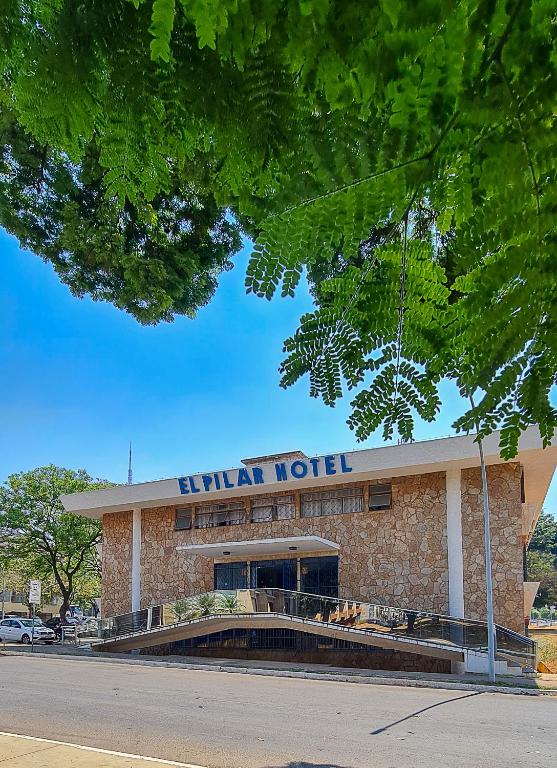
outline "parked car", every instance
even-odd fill
[[[93,617],[85,617],[82,621],[78,628],[78,633],[86,635],[97,635],[99,626],[99,623],[97,619]]]
[[[52,630],[55,634],[57,640],[60,640],[62,635],[62,628],[65,627],[74,626],[75,622],[67,619],[63,623],[59,615],[49,618],[45,623],[45,625]]]
[[[43,642],[47,644],[51,644],[56,640],[56,636],[53,630],[43,624],[41,620],[37,618],[33,619],[21,618],[10,618],[0,621],[0,640],[11,642],[21,642],[24,644],[30,644],[33,636],[35,642]]]

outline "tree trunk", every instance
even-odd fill
[[[65,623],[66,615],[69,610],[70,606],[70,601],[71,593],[64,590],[62,593],[62,603],[60,607],[59,614],[62,622]]]

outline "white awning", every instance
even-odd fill
[[[327,551],[337,552],[340,548],[339,544],[321,537],[311,535],[257,540],[227,541],[214,543],[183,545],[176,547],[177,551],[181,551],[212,558],[265,556],[275,554],[286,554],[291,553],[293,555]]]

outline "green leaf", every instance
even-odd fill
[[[150,44],[151,58],[154,61],[161,60],[169,63],[171,53],[170,50],[170,41],[175,19],[175,0],[154,0],[151,19],[151,23],[149,30],[153,38]]]

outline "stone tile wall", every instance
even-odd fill
[[[393,504],[390,510],[305,518],[300,517],[299,493],[295,493],[297,514],[294,519],[182,531],[174,530],[175,507],[166,507],[144,510],[142,514],[141,590],[143,608],[213,588],[213,560],[175,550],[180,545],[307,535],[316,535],[339,543],[339,593],[347,598],[448,613],[448,576],[446,530],[446,497],[444,472],[392,479]],[[522,630],[522,571],[520,469],[518,463],[489,467],[491,498],[496,621],[517,630]],[[475,618],[485,618],[483,531],[479,470],[473,469],[462,472],[462,512],[465,606],[465,615]],[[130,611],[132,512],[108,514],[104,518],[103,551],[103,616]],[[364,486],[364,508],[367,508],[367,482]]]
[[[398,478],[392,481],[393,503],[390,510],[294,519],[178,532],[174,528],[174,507],[144,510],[142,518],[142,603],[144,607],[210,589],[213,585],[213,560],[176,551],[176,547],[180,545],[307,535],[317,535],[341,544],[339,567],[339,588],[342,595],[350,598],[444,612],[448,609],[445,491],[444,473],[437,473],[414,477]]]
[[[119,512],[103,515],[102,575],[102,616],[109,616],[129,612],[131,608],[131,561],[132,539],[132,511]]]
[[[523,609],[522,511],[521,504],[521,468],[517,462],[503,465],[495,465],[487,468],[490,505],[490,515],[494,609],[496,622],[519,632],[524,632]],[[467,617],[485,620],[486,612],[485,581],[485,557],[480,468],[462,471],[462,517],[465,613]]]
[[[194,556],[176,551],[176,546],[186,543],[202,543],[203,539],[197,536],[201,531],[178,531],[174,530],[175,518],[175,507],[162,507],[142,511],[141,588],[141,607],[146,607],[176,600],[182,597],[213,589],[213,561],[203,556]],[[230,532],[230,528],[211,529]],[[232,530],[239,530],[241,526],[234,526]],[[195,542],[191,536],[196,536]]]

